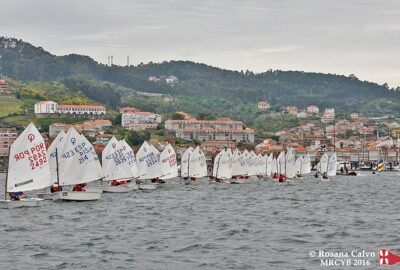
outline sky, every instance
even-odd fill
[[[297,70],[347,75],[354,74],[361,80],[373,81],[382,84],[386,82],[392,87],[400,86],[400,0],[192,0],[11,0],[0,0],[2,12],[0,18],[0,35],[22,39],[57,55],[75,53],[87,55],[99,62],[106,63],[108,55],[113,55],[114,64],[125,65],[129,54],[130,64],[176,60],[189,60],[232,70],[250,70],[256,72],[262,72],[270,69]]]

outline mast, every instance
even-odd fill
[[[188,161],[187,174],[188,179],[190,176],[189,176],[190,162],[190,153],[189,153],[188,157]]]
[[[217,163],[216,176],[216,180],[218,180],[218,173],[220,161],[222,155],[220,155]]]
[[[60,187],[59,175],[59,171],[58,158],[58,150],[57,147],[55,152],[56,156],[56,168],[57,182],[57,186]]]
[[[5,187],[4,192],[5,200],[7,200],[7,188],[8,180],[9,168],[10,154],[10,150],[11,146],[9,146],[8,153],[7,168],[6,178],[5,183]]]

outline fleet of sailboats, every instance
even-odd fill
[[[46,151],[44,140],[34,125],[30,124],[11,146],[9,162],[5,187],[5,199],[0,201],[0,208],[10,208],[24,206],[39,206],[43,204],[43,199],[49,199],[67,201],[86,201],[97,200],[101,198],[102,191],[115,193],[128,192],[139,189],[146,190],[156,189],[157,185],[166,183],[171,179],[178,177],[187,184],[196,183],[200,179],[208,176],[216,182],[225,183],[243,184],[247,181],[269,177],[276,178],[277,174],[283,175],[286,179],[298,177],[311,173],[311,160],[308,155],[298,156],[292,148],[281,151],[278,156],[257,154],[253,151],[232,149],[227,148],[220,151],[214,159],[211,175],[208,175],[206,156],[198,145],[195,149],[188,147],[182,156],[180,166],[178,165],[176,152],[171,145],[167,144],[161,153],[152,145],[145,141],[141,146],[135,156],[134,152],[125,140],[119,141],[113,136],[102,152],[101,162],[91,143],[74,129],[70,128],[67,133],[60,132]],[[335,153],[329,156],[326,152],[321,158],[317,168],[319,172],[328,176],[336,176],[337,158]],[[25,196],[21,196],[21,192],[44,189],[51,187],[51,192],[37,193],[42,198],[32,198]],[[101,188],[87,187],[87,183],[101,181]]]

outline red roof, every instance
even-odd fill
[[[59,110],[60,109],[69,108],[77,109],[79,108],[90,109],[105,109],[105,107],[100,105],[58,105]]]

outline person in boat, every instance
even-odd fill
[[[340,169],[341,174],[344,174],[344,170],[342,166]]]
[[[62,187],[61,187],[57,185],[53,185],[52,187],[51,185],[50,192],[53,193],[62,191]]]
[[[280,181],[278,182],[285,182],[284,177],[282,174],[279,174],[278,180]]]
[[[277,175],[277,173],[275,172],[272,177],[274,179],[278,178]]]
[[[314,176],[315,178],[319,178],[319,174],[318,171],[317,171]]]
[[[14,201],[18,201],[21,200],[21,199],[24,194],[23,192],[11,192],[10,194],[9,192],[10,198],[10,200]]]
[[[298,171],[297,170],[296,176],[298,177],[302,177],[301,173]]]
[[[111,181],[111,186],[115,186],[119,185],[118,181],[114,180]]]
[[[84,189],[85,185],[83,184],[78,184],[73,187],[73,191],[77,192],[81,192],[85,191]]]
[[[327,173],[325,171],[322,176],[323,176],[323,179],[328,179]]]
[[[372,174],[373,176],[377,175],[375,171],[373,171]]]

